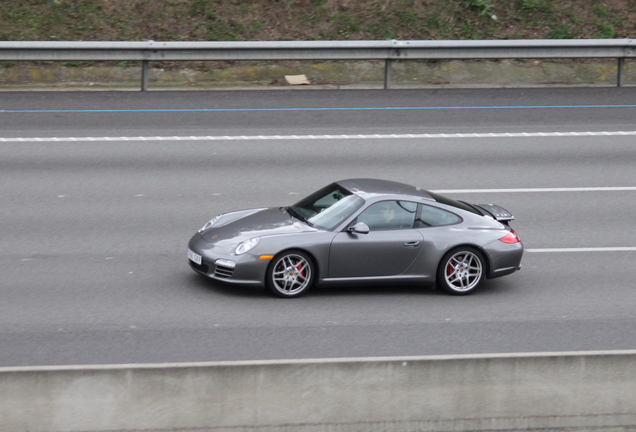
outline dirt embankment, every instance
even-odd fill
[[[161,0],[32,0],[10,1],[0,1],[0,41],[49,40],[118,41],[151,39],[169,41],[286,40],[365,40],[398,39],[429,40],[450,39],[609,38],[636,38],[636,0],[365,0]]]

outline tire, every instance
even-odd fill
[[[273,259],[268,268],[266,278],[266,284],[268,289],[276,296],[284,298],[291,298],[301,296],[311,288],[313,284],[315,273],[315,267],[312,260],[306,253],[299,251],[287,251],[278,255]]]
[[[479,287],[485,277],[486,269],[485,261],[481,253],[475,249],[470,247],[460,247],[449,252],[443,257],[438,268],[436,282],[438,287],[448,293],[454,295],[465,295],[469,294]]]

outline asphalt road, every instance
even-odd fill
[[[194,361],[628,349],[636,348],[636,286],[633,262],[636,258],[636,135],[616,133],[636,131],[636,88],[582,88],[574,89],[524,89],[366,91],[52,92],[0,92],[0,366]],[[429,287],[318,288],[301,299],[283,300],[245,288],[229,287],[204,279],[190,270],[184,253],[188,238],[214,214],[243,208],[286,205],[333,180],[351,177],[378,177],[411,183],[469,201],[498,203],[517,215],[513,226],[528,248],[520,273],[487,282],[478,292],[468,297],[451,297]]]

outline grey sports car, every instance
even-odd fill
[[[377,179],[349,179],[332,183],[288,207],[262,208],[224,213],[207,222],[189,242],[187,253],[190,266],[197,272],[215,280],[268,288],[274,295],[287,298],[300,296],[314,285],[436,283],[438,287],[451,294],[464,295],[473,292],[485,279],[508,275],[519,269],[524,247],[509,222],[515,218],[506,210],[494,204],[471,204],[451,199],[415,186]]]

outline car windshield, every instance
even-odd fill
[[[312,224],[325,229],[333,229],[364,204],[364,200],[334,183],[317,191],[290,207],[291,213],[296,213],[308,221]]]

